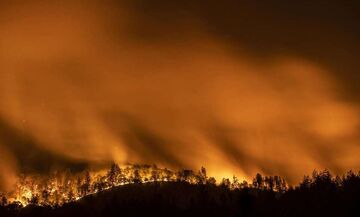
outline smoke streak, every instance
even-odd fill
[[[301,52],[299,47],[286,46],[283,50],[270,29],[263,35],[257,31],[248,32],[266,41],[266,55],[258,55],[260,49],[241,35],[247,32],[233,31],[229,26],[240,25],[234,29],[250,29],[251,22],[229,23],[225,21],[240,20],[231,13],[228,18],[222,21],[211,15],[214,11],[212,2],[201,11],[197,5],[175,3],[168,5],[159,0],[152,4],[141,1],[116,3],[111,1],[104,3],[97,1],[66,1],[59,3],[28,2],[2,3],[0,23],[0,188],[10,187],[19,172],[36,173],[58,167],[82,168],[114,161],[121,163],[153,163],[174,168],[184,167],[195,168],[206,166],[211,174],[218,177],[236,174],[244,178],[252,177],[256,172],[283,175],[292,182],[316,168],[328,168],[336,172],[360,168],[359,152],[359,112],[356,100],[345,98],[354,94],[337,78],[338,68],[331,63],[335,56]],[[352,76],[351,70],[357,70],[354,59],[345,59],[355,51],[351,50],[339,59],[340,64],[351,63],[345,67]],[[348,48],[348,36],[339,35],[340,43],[334,49]],[[224,30],[211,31],[211,27],[216,27],[225,22]],[[236,40],[229,40],[220,33],[235,35]],[[327,39],[324,34],[315,34],[319,41]],[[328,44],[322,43],[319,48],[329,52]],[[270,22],[278,23],[276,18]]]

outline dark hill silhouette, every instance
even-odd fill
[[[29,205],[23,208],[18,204],[8,204],[0,207],[0,216],[11,216],[28,217],[32,216],[43,217],[55,217],[66,216],[73,217],[118,216],[206,216],[317,216],[356,216],[359,211],[358,207],[360,199],[360,175],[350,171],[342,177],[334,177],[326,170],[321,172],[315,172],[311,177],[305,176],[303,181],[297,186],[284,189],[271,189],[271,178],[262,176],[258,174],[251,185],[233,189],[225,179],[219,186],[210,182],[193,184],[180,180],[173,182],[160,182],[136,183],[114,187],[94,194],[88,195],[77,201],[67,203],[61,206],[50,207],[46,206]]]

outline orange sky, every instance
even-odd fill
[[[9,187],[19,172],[40,173],[60,167],[92,166],[113,161],[120,163],[154,163],[174,169],[184,167],[196,169],[203,165],[216,177],[236,175],[243,178],[250,178],[257,172],[282,175],[291,181],[299,181],[304,174],[309,174],[314,169],[328,168],[337,173],[360,168],[358,86],[358,63],[354,58],[358,53],[358,32],[349,21],[355,19],[357,7],[351,9],[331,2],[326,5],[301,5],[300,9],[289,8],[284,11],[283,5],[255,5],[250,3],[227,0],[218,5],[212,0],[203,7],[196,3],[176,1],[169,3],[159,0],[151,1],[64,1],[60,3],[44,3],[40,1],[3,1],[0,5],[0,177],[0,187]],[[328,15],[338,9],[335,19]],[[234,8],[244,12],[239,15]],[[307,12],[309,17],[301,16]]]

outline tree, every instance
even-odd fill
[[[300,183],[299,188],[302,189],[309,189],[312,183],[312,181],[310,177],[306,175],[303,177],[303,181]]]
[[[248,182],[245,180],[240,184],[240,188],[243,189],[250,187],[249,186]]]
[[[231,187],[231,183],[229,179],[227,178],[223,178],[220,184],[220,186],[224,187],[229,188]]]
[[[238,189],[240,186],[238,179],[234,174],[233,179],[233,181],[231,185],[231,188],[234,189]]]
[[[35,205],[39,204],[39,195],[35,194],[34,193],[29,201],[30,204],[34,204]]]
[[[119,166],[115,163],[114,162],[111,166],[111,167],[107,175],[108,177],[109,182],[110,186],[116,186],[119,181],[119,175],[121,172],[121,170]]]
[[[133,174],[131,173],[132,171],[130,167],[129,166],[125,166],[127,167],[123,168],[122,172],[123,176],[123,182],[121,183],[125,183],[123,184],[131,182],[133,178]]]
[[[281,190],[279,191],[284,192],[288,189],[288,186],[286,180],[283,178],[281,178],[281,186],[280,184],[281,188],[280,187]]]
[[[198,175],[199,179],[199,184],[206,184],[207,182],[207,173],[205,168],[203,167],[201,167],[201,168]]]
[[[184,182],[192,182],[192,179],[195,179],[195,176],[193,171],[191,170],[182,170],[178,172],[178,175],[179,181]],[[196,179],[195,182],[197,182]]]
[[[141,177],[140,172],[138,167],[135,167],[134,170],[134,175],[133,182],[136,183],[141,183]]]
[[[85,182],[87,193],[90,191],[91,183],[91,177],[89,171],[86,171],[85,178]]]
[[[68,201],[66,202],[70,202],[75,201],[75,195],[72,189],[70,189],[69,193],[68,191],[67,199]]]
[[[82,181],[80,177],[77,178],[76,186],[77,190],[76,188],[77,192],[77,195],[81,197],[83,196],[82,185]]]
[[[312,187],[316,187],[316,188],[325,190],[334,189],[335,185],[337,185],[333,181],[332,175],[329,170],[325,169],[324,171],[316,172],[313,173],[313,178]]]
[[[274,176],[275,188],[276,191],[281,192],[282,190],[282,181],[280,177],[278,176]]]
[[[3,206],[7,205],[8,202],[6,197],[4,196],[6,195],[1,195],[0,193],[0,205]]]
[[[72,188],[72,184],[71,173],[69,169],[67,169],[64,173],[63,180],[61,188],[62,189],[62,193],[67,193]]]
[[[159,173],[157,168],[152,168],[151,173],[151,180],[155,182],[157,182],[159,179]]]
[[[263,180],[263,178],[261,174],[257,173],[254,179],[253,180],[253,186],[258,189],[262,189],[263,187],[263,183],[264,185]]]
[[[80,190],[80,195],[81,197],[85,196],[91,192],[91,179],[89,171],[86,171],[85,175],[85,179],[83,184],[81,185]]]
[[[165,168],[163,171],[164,175],[164,180],[167,181],[171,181],[173,175],[172,171],[168,170],[170,169]]]
[[[50,192],[46,189],[44,189],[41,193],[42,199],[42,203],[45,204],[49,204]]]
[[[274,190],[274,177],[270,176],[265,176],[264,181],[264,187],[269,190],[272,191]]]
[[[207,184],[212,185],[214,185],[215,187],[216,183],[216,179],[213,177],[209,177],[211,178],[208,178]]]
[[[337,187],[343,186],[342,185],[342,180],[340,176],[338,175],[337,174],[334,181]]]
[[[56,189],[53,193],[54,199],[52,205],[59,205],[60,203],[61,196],[60,195],[58,191]]]
[[[98,192],[102,191],[108,187],[108,182],[107,182],[105,177],[99,175],[99,176],[96,177],[96,180],[93,185],[94,192]]]

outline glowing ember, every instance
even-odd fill
[[[10,203],[20,203],[23,207],[32,204],[43,206],[59,206],[65,203],[76,201],[88,195],[95,194],[101,191],[107,190],[117,186],[129,184],[134,184],[154,182],[185,182],[191,184],[216,184],[215,178],[207,176],[206,169],[202,168],[196,174],[191,170],[183,170],[176,172],[154,166],[142,165],[132,165],[121,167],[114,163],[108,172],[87,172],[75,175],[69,173],[55,174],[44,181],[44,177],[37,176],[27,177],[23,176],[19,178],[17,185],[15,190],[6,194],[7,198]],[[219,184],[224,185],[232,189],[242,188],[251,186],[245,181],[239,183],[238,179],[234,176],[232,181],[224,178]],[[278,183],[273,190],[280,191],[287,188],[285,181],[275,176],[274,179]],[[273,188],[264,185],[265,188]]]

